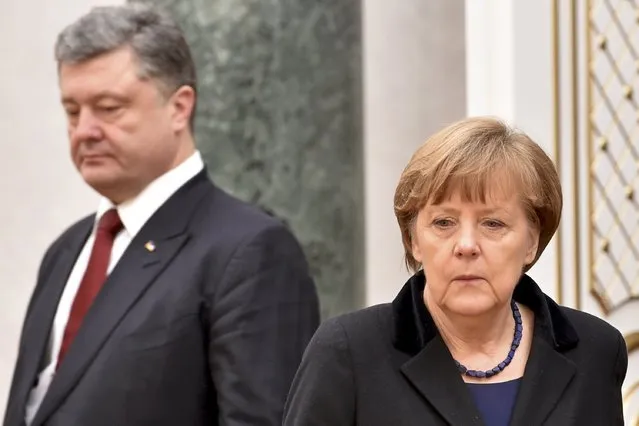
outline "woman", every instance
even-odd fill
[[[623,425],[621,390],[627,367],[627,352],[621,334],[607,323],[591,315],[560,306],[553,302],[525,272],[537,261],[558,227],[562,205],[560,180],[551,160],[530,138],[491,118],[472,118],[455,123],[434,135],[416,152],[402,174],[395,195],[395,210],[403,240],[407,264],[414,273],[393,302],[328,320],[322,324],[309,345],[290,392],[285,412],[285,426],[466,425],[502,426],[507,425]]]

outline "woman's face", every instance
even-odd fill
[[[502,191],[497,189],[488,192],[485,202],[463,200],[460,191],[453,191],[450,197],[438,205],[428,204],[419,212],[413,232],[412,252],[415,259],[422,264],[427,281],[426,291],[428,300],[437,304],[441,309],[462,315],[478,315],[509,303],[513,292],[525,266],[535,259],[539,238],[539,231],[529,221],[516,191]]]

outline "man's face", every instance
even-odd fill
[[[168,98],[160,91],[157,81],[140,78],[138,64],[132,50],[128,47],[123,47],[83,62],[60,65],[59,80],[63,106],[66,112],[72,160],[83,178],[91,187],[117,204],[134,197],[156,178],[177,165],[182,159],[180,155],[184,148],[180,144],[180,135],[188,126],[188,118],[192,108],[182,92],[192,90],[184,86]]]

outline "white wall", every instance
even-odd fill
[[[2,197],[0,212],[1,235],[0,246],[0,348],[0,419],[4,417],[5,404],[16,355],[18,339],[25,308],[34,285],[36,272],[44,250],[65,227],[95,207],[96,197],[83,183],[74,169],[68,156],[64,117],[58,101],[57,78],[53,54],[53,47],[57,33],[67,24],[94,5],[105,1],[83,0],[61,3],[48,0],[1,0],[0,72],[0,193]]]
[[[35,276],[43,251],[65,227],[94,208],[96,197],[82,182],[69,160],[63,115],[58,100],[57,79],[52,50],[56,35],[64,26],[96,4],[114,4],[122,1],[81,0],[65,3],[64,8],[50,0],[0,0],[2,4],[0,50],[0,129],[2,149],[0,179],[2,239],[0,243],[0,342],[0,419],[4,413],[6,397],[10,383],[24,311],[35,282]],[[363,0],[365,94],[366,264],[366,304],[391,301],[408,275],[403,267],[401,242],[392,207],[394,189],[400,174],[413,151],[435,130],[465,115],[464,0],[402,0],[401,5],[383,0]]]
[[[363,0],[364,133],[366,262],[366,305],[392,301],[409,275],[403,265],[403,252],[399,230],[393,211],[393,198],[395,187],[402,171],[415,149],[429,136],[441,127],[464,117],[466,109],[464,0],[402,0],[398,2],[383,0]]]
[[[524,131],[544,149],[551,157],[555,157],[553,86],[552,15],[552,0],[519,1],[512,0],[466,0],[467,13],[466,18],[467,80],[468,89],[467,108],[468,115],[495,115]],[[557,285],[557,238],[554,238],[541,257],[529,273],[551,297],[555,296]]]
[[[604,311],[590,289],[595,261],[590,255],[589,239],[595,236],[589,216],[588,189],[593,180],[587,154],[593,137],[587,124],[600,110],[591,111],[587,95],[590,76],[598,70],[597,78],[606,78],[607,74],[590,64],[597,62],[587,56],[587,37],[599,35],[597,31],[587,28],[588,18],[600,12],[607,16],[607,8],[586,11],[587,2],[566,2],[559,0],[467,0],[468,80],[468,114],[493,114],[500,115],[527,132],[555,158],[562,178],[564,201],[561,229],[561,242],[556,237],[531,273],[546,292],[564,305],[575,307],[600,317],[617,328],[626,336],[639,332],[637,326],[638,301],[630,300],[610,313]],[[629,353],[629,365],[624,386],[626,424],[636,421],[639,404],[639,350]],[[618,14],[629,15],[632,7],[622,2],[614,4]],[[609,144],[624,145],[622,138],[611,132]],[[635,125],[635,116],[622,116],[627,129]],[[604,210],[597,219],[602,223],[611,214]],[[634,220],[631,210],[625,217],[628,224]],[[620,186],[609,189],[609,194],[624,189]],[[623,200],[624,196],[617,192],[614,199]],[[611,244],[624,242],[612,239]],[[629,266],[621,261],[621,268]]]

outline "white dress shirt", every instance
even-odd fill
[[[152,215],[183,185],[202,170],[204,166],[200,153],[196,151],[192,156],[178,166],[158,178],[150,184],[135,198],[116,206],[124,228],[115,238],[112,249],[107,273],[110,273],[132,240]],[[102,197],[98,206],[94,228],[82,249],[71,272],[58,305],[50,337],[48,354],[47,365],[39,374],[37,385],[31,391],[28,398],[26,410],[26,424],[30,425],[53,379],[64,332],[70,313],[73,302],[88,264],[90,255],[95,238],[95,227],[100,217],[107,211],[115,206],[107,199]]]

